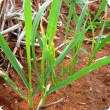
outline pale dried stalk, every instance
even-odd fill
[[[20,45],[21,41],[25,35],[25,29],[23,29],[23,30],[18,38],[17,42],[13,51],[14,56],[17,50]]]
[[[64,46],[64,43],[63,43],[61,44],[57,47],[56,46],[55,51]],[[65,42],[66,45],[68,43],[66,42]]]
[[[95,62],[96,62],[107,57],[108,56],[103,56],[105,57],[102,57],[98,59],[95,60]]]
[[[6,8],[6,7],[8,0],[4,0],[1,4],[1,5],[0,9],[1,7],[0,15],[0,33],[2,31],[1,27],[3,23],[4,16]]]
[[[56,51],[58,55],[59,53],[59,56],[62,52],[58,50]],[[66,55],[66,58],[72,59],[70,56]]]
[[[11,10],[10,8],[9,13],[13,13],[11,12],[15,11],[15,1],[14,0],[10,0],[11,6]]]
[[[50,88],[51,84],[49,83],[46,88],[46,93]],[[43,99],[41,97],[40,103],[39,101],[38,108],[42,105],[42,103]]]
[[[6,10],[4,14],[4,18],[1,26],[1,31],[5,30],[4,29],[5,22],[7,18],[7,13],[9,9],[9,4],[7,4]]]
[[[44,105],[37,108],[36,110],[45,109],[51,107],[51,106],[60,102],[65,98],[63,98],[59,99],[59,100],[54,102],[50,104]]]
[[[17,24],[1,32],[0,33],[3,35],[13,31],[21,27],[22,26],[20,22],[19,24]]]
[[[10,14],[8,13],[7,18],[8,19],[6,20],[11,19],[14,17],[18,16],[22,16],[23,14],[18,12],[14,12]]]
[[[25,35],[25,30],[24,28],[18,39],[14,49],[13,52],[14,57],[16,53],[18,49],[18,48],[20,45],[21,40],[22,40]],[[23,68],[23,67],[20,62],[16,59],[21,69]],[[9,62],[7,69],[8,70],[10,66],[10,64]],[[15,56],[15,58],[16,58],[16,57]]]
[[[103,35],[102,34],[101,39],[106,38],[106,37],[108,34],[107,35]],[[98,39],[98,36],[96,36],[95,35],[94,40]],[[85,42],[88,44],[92,42],[90,41]],[[90,38],[90,40],[93,40],[93,38]],[[95,40],[95,42],[96,42],[96,41]]]
[[[21,45],[26,45],[26,41],[21,41]],[[34,43],[35,46],[39,47],[40,46],[39,43]],[[31,46],[31,43],[30,44]]]

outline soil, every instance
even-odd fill
[[[64,98],[64,100],[63,101],[48,108],[45,110],[103,110],[104,107],[109,109],[110,105],[110,64],[108,64],[97,69],[84,76],[81,77],[70,84],[58,90],[57,93],[54,92],[47,95],[46,102],[45,104],[49,104],[58,100],[62,98]],[[0,75],[0,106],[2,106],[3,110],[30,110],[30,109],[26,100],[21,97]],[[10,77],[23,93],[28,97],[29,95],[27,88],[26,88],[21,79],[17,73],[13,68],[14,67],[10,67],[8,71],[8,73]],[[26,57],[26,53],[25,46],[21,45],[18,50],[16,54],[16,56],[20,62],[23,66],[23,72],[27,80],[28,80],[28,69]],[[81,50],[80,49],[78,57],[78,61],[76,71],[78,71],[86,67],[88,62],[88,55]],[[106,56],[110,56],[110,44],[106,44],[96,55],[92,63],[94,63],[96,59],[101,58]],[[62,16],[60,16],[59,20],[62,20],[63,25],[66,27],[66,23],[69,10],[65,3],[63,2],[62,6],[61,11]],[[61,28],[58,28],[57,31],[56,36],[60,38],[60,40],[54,40],[55,46],[55,47],[62,43],[63,43],[64,39],[65,30]],[[2,51],[0,51],[0,68],[4,69],[5,70],[8,65],[8,61]],[[101,0],[97,0],[99,1],[89,4],[89,9],[92,13],[96,14],[100,6],[101,2]],[[41,88],[35,95],[33,98],[33,110],[35,110],[37,107],[41,98]],[[35,70],[32,61],[32,88],[34,89],[37,84],[38,84],[38,80],[36,76]],[[8,42],[11,49],[13,50],[17,40],[15,36],[11,34],[9,38],[8,37]],[[91,49],[91,44],[87,44],[84,40],[83,45],[83,46],[87,51],[90,55]],[[40,58],[42,54],[40,48],[36,46],[36,50],[37,58]],[[56,75],[58,79],[60,76],[60,71],[61,63],[57,66],[56,71]],[[65,58],[64,61],[64,67],[65,69],[71,59]],[[75,30],[75,26],[74,19],[72,19],[71,22],[70,29]],[[98,26],[95,31],[95,36],[99,35],[101,28],[102,27]],[[86,33],[86,37],[91,38],[92,34],[91,30],[90,30]],[[39,61],[37,61],[37,65],[39,73],[40,73],[41,69],[40,64],[42,63]],[[71,38],[74,34],[70,31],[68,34],[68,40],[71,40]],[[110,30],[108,29],[104,29],[103,35],[109,34]],[[80,15],[81,11],[80,9],[76,4],[77,14]],[[75,54],[73,49],[68,55],[71,57]],[[50,83],[50,76],[48,76],[48,83]],[[100,17],[104,17],[104,10],[103,12]],[[108,14],[107,19],[108,20],[110,19],[110,15]],[[108,7],[108,12],[109,14],[110,8],[110,7]],[[65,75],[63,79],[64,79],[68,76]],[[58,54],[56,54],[57,58]],[[59,50],[62,51],[62,49]]]

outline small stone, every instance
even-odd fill
[[[80,105],[85,105],[85,103],[77,103]]]
[[[103,110],[107,110],[107,108],[103,107]]]
[[[6,83],[2,84],[5,85],[6,85]]]
[[[4,110],[2,109],[4,106],[3,104],[1,107],[0,105],[0,110]]]

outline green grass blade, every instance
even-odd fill
[[[54,43],[51,43],[50,51],[50,55],[49,58],[50,58],[49,62],[50,64],[48,65],[52,66],[52,71],[50,73],[51,78],[53,86],[55,86],[57,84],[57,80],[55,74],[55,50]]]
[[[79,18],[78,24],[77,24],[75,33],[74,37],[76,37],[78,32],[80,31],[80,28],[83,22],[86,12],[88,5],[88,3],[85,3],[85,5]]]
[[[52,66],[51,65],[45,73],[44,76],[44,80],[45,80],[51,71],[52,70]],[[39,82],[35,88],[32,95],[33,97],[39,89],[41,85],[41,82]]]
[[[74,60],[77,55],[82,43],[81,40],[81,38],[83,42],[84,33],[85,34],[86,33],[89,28],[89,26],[86,30],[85,28],[84,30],[85,26],[84,24],[83,29],[81,34],[79,34],[80,42],[78,46],[77,50],[74,55],[74,56],[70,62],[69,63],[64,72],[60,78],[58,82],[60,82],[60,81],[68,70],[71,64]],[[86,23],[85,22],[85,24],[86,24]]]
[[[32,97],[36,94],[39,89],[41,85],[40,81],[35,88],[32,94]]]
[[[9,59],[10,62],[13,66],[22,79],[27,88],[29,89],[29,85],[23,73],[16,60],[15,57],[9,47],[7,43],[1,34],[0,32],[0,45],[8,59]]]
[[[81,47],[85,33],[85,29],[86,31],[85,27],[86,23],[85,21],[83,28],[82,27],[82,31],[80,35],[81,36],[80,40],[76,46],[75,47],[74,59],[73,62],[70,75],[73,74],[74,74],[72,71],[76,72],[75,71],[76,67],[77,66],[74,67],[75,64],[77,65],[78,53]],[[74,70],[73,70],[73,66],[74,68]]]
[[[96,15],[89,11],[89,14],[93,16],[95,18]],[[99,21],[103,21],[101,18],[97,17],[98,22]]]
[[[78,37],[72,40],[68,46],[66,46],[66,48],[64,50],[59,56],[56,60],[55,63],[57,66],[65,57],[75,46],[79,41],[81,39],[81,35],[78,36]],[[85,30],[85,34],[87,31],[90,27],[89,27]]]
[[[94,54],[101,40],[101,38],[104,28],[104,24],[101,30],[97,40],[94,48],[93,54]]]
[[[77,39],[72,40],[70,44],[67,46],[66,47],[57,59],[56,58],[55,65],[58,65],[66,56],[75,46],[79,41],[81,36],[79,37],[75,38]]]
[[[44,67],[45,63],[46,53],[48,53],[47,50],[48,52],[47,47],[47,38],[46,38],[42,24],[39,26],[41,27],[41,31],[43,44],[42,58],[41,63],[41,82],[42,92],[42,96],[43,102],[42,100],[42,105],[44,105],[45,101],[45,96],[46,96],[45,92],[46,84],[45,86],[44,73]],[[47,63],[47,62],[46,61],[46,63]]]
[[[14,90],[18,92],[24,99],[28,101],[28,99],[21,91],[15,84],[9,77],[9,76],[1,71],[0,70],[0,75],[9,83],[7,84],[11,84],[9,85],[14,88]]]
[[[29,81],[29,90],[30,104],[30,108],[32,109],[33,108],[32,95],[32,83],[31,79],[32,81],[31,74],[31,60],[30,45],[31,34],[32,26],[32,18],[31,5],[31,1],[29,0],[25,0],[24,3],[24,9],[25,23],[25,28],[26,42],[26,49],[27,57],[28,67]]]
[[[64,47],[65,49],[65,44],[67,37],[69,29],[71,19],[73,11],[75,5],[75,1],[73,0],[70,7],[68,8],[70,8],[68,18],[66,29],[65,38],[64,43]],[[61,71],[61,77],[63,73],[63,62],[62,60]]]
[[[75,1],[73,0],[70,7],[68,18],[67,24],[65,37],[64,46],[65,48],[65,41],[66,41],[69,29],[71,19],[73,11],[73,9],[75,5]]]
[[[94,22],[98,17],[101,13],[107,4],[108,1],[107,0],[103,0],[99,9],[93,21]]]
[[[93,22],[92,25],[103,25],[105,23],[105,26],[110,26],[110,21],[105,22]],[[92,23],[88,22],[86,23],[90,25]]]
[[[74,14],[75,23],[78,24],[78,19],[79,19],[76,13],[75,7],[73,11],[72,9],[73,16]],[[70,5],[69,5],[65,2],[69,9],[70,9]]]
[[[56,33],[57,24],[59,16],[61,6],[62,2],[60,1],[57,2],[57,0],[54,0],[52,4],[52,6],[49,17],[49,21],[47,29],[47,33],[46,35],[47,37],[49,31],[49,48],[50,48],[52,40],[54,39],[55,31]],[[53,6],[54,6],[54,7],[53,8]],[[56,7],[55,8],[55,6],[56,6]]]
[[[82,46],[81,45],[80,49],[87,54],[88,54],[84,47]]]
[[[61,88],[75,80],[84,75],[100,67],[109,63],[110,63],[110,56],[108,57],[107,57],[89,66],[83,69],[72,75],[66,79],[59,83],[48,91],[47,90],[47,94],[48,94],[57,90]]]
[[[46,38],[47,38],[50,32],[50,30],[52,26],[52,24],[55,18],[52,18],[56,16],[53,16],[56,14],[56,10],[58,2],[58,0],[53,0],[50,12],[48,26],[47,27]],[[50,42],[49,45],[51,45],[51,41],[53,40],[48,41]],[[55,28],[54,31],[53,35],[55,34]],[[53,38],[54,36],[51,35]],[[50,39],[52,39],[51,36]],[[58,9],[59,9],[59,8],[58,7]],[[57,15],[57,17],[58,17],[58,16]],[[57,19],[58,18],[56,18],[56,19]]]
[[[66,27],[61,26],[57,24],[58,27],[62,27],[60,28],[66,29]],[[69,29],[70,32],[75,33],[73,30]]]
[[[46,8],[50,3],[52,1],[47,1],[49,2],[45,2],[39,10],[34,20],[32,27],[31,40],[32,48],[32,52],[34,64],[35,69],[37,76],[40,82],[40,77],[37,70],[36,58],[35,49],[34,42],[35,44],[35,35],[37,35],[38,41],[40,45],[42,51],[43,49],[43,44],[42,39],[41,41],[39,34],[38,36],[38,32],[37,34],[36,31],[38,27],[38,25],[43,13]]]
[[[99,44],[94,53],[93,58],[97,52],[106,44],[107,44],[107,43],[110,39],[110,32],[103,41]]]
[[[50,65],[48,66],[52,66],[52,70],[50,74],[53,86],[57,83],[56,77],[55,74],[55,50],[53,42],[57,26],[57,24],[59,16],[61,6],[62,2],[57,0],[54,0],[52,4],[52,8],[51,8],[49,17],[49,21],[47,29],[46,37],[48,37],[49,34],[49,51],[47,56],[46,54],[46,63]],[[49,63],[47,59],[49,58]]]
[[[105,21],[107,16],[108,5],[106,3],[105,10]]]
[[[38,33],[37,31],[36,34],[40,47],[42,51],[43,49],[43,44],[42,39],[41,39],[39,34]]]

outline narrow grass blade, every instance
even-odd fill
[[[93,16],[95,18],[96,15],[89,11],[89,14]],[[99,21],[103,21],[101,18],[97,17],[98,22]]]
[[[58,65],[65,57],[75,46],[79,41],[81,36],[77,37],[74,41],[73,39],[72,41],[64,50],[56,60],[55,63],[55,65]],[[52,70],[52,66],[51,65],[45,73],[44,77],[44,81],[45,80],[51,71]],[[32,97],[33,96],[34,96],[37,91],[40,87],[41,83],[39,82],[35,89],[34,89]],[[87,31],[86,29],[85,33]],[[88,28],[89,30],[89,27]]]
[[[39,34],[38,33],[37,31],[36,33],[36,37],[37,35],[38,40],[41,50],[43,50],[43,43],[41,39]]]
[[[55,86],[57,84],[57,80],[55,74],[55,50],[54,43],[51,43],[50,52],[49,50],[50,54],[50,57],[49,55],[50,61],[49,62],[50,64],[48,65],[52,66],[52,71],[50,73],[51,78],[53,86]]]
[[[80,40],[76,46],[75,47],[74,59],[73,62],[70,75],[75,73],[76,66],[77,65],[78,53],[81,47],[85,33],[85,29],[86,31],[85,27],[86,23],[85,21],[83,28],[82,27],[82,31],[80,35],[81,36]],[[73,68],[73,66],[74,67],[74,71]],[[72,72],[73,70],[74,72],[74,73]],[[74,66],[75,65],[75,68]]]
[[[30,108],[32,109],[33,108],[32,95],[32,80],[31,76],[32,78],[31,73],[31,60],[30,45],[31,34],[32,26],[32,18],[31,5],[31,1],[29,0],[25,0],[24,3],[24,9],[25,23],[25,27],[26,41],[26,49],[27,57],[28,67],[29,81],[29,90],[30,104]]]
[[[94,22],[98,17],[101,13],[107,4],[108,1],[107,0],[103,0],[99,9],[93,21]]]
[[[46,38],[49,36],[49,51],[47,56],[46,54],[46,62],[48,62],[47,60],[49,55],[49,61],[50,62],[46,64],[50,64],[47,66],[52,66],[52,71],[50,73],[51,78],[53,86],[56,85],[57,82],[55,74],[55,50],[53,42],[57,26],[57,24],[59,16],[61,6],[62,2],[57,0],[54,0],[52,4],[51,11],[50,9],[49,21],[47,29]]]
[[[81,35],[78,36],[78,37],[72,40],[68,46],[66,46],[66,48],[64,50],[56,60],[55,63],[57,66],[65,57],[75,46],[79,41],[81,39]],[[87,31],[90,27],[89,27],[85,30],[85,34]]]
[[[110,39],[110,32],[103,41],[99,44],[94,53],[93,58],[97,52],[106,44],[107,44],[107,43]]]
[[[46,86],[45,86],[44,73],[44,68],[46,55],[47,51],[46,52],[47,48],[47,38],[46,38],[42,24],[39,26],[41,27],[41,31],[43,44],[42,56],[41,65],[41,81],[40,79],[41,83],[42,93],[42,98],[43,102],[42,100],[42,105],[44,105],[45,101],[45,95],[46,97],[45,90]]]
[[[55,65],[59,65],[57,64],[60,63],[66,56],[75,46],[79,41],[81,36],[77,37],[74,41],[73,39],[70,44],[67,46],[66,47],[60,55],[56,60]]]
[[[106,3],[105,10],[105,21],[107,16],[108,5]]]
[[[66,41],[69,29],[71,19],[73,11],[75,5],[75,1],[73,0],[70,7],[68,18],[67,24],[65,37],[64,46],[65,48],[65,41]]]
[[[9,77],[9,76],[0,70],[0,74],[10,85],[10,86],[14,88],[14,90],[18,92],[24,99],[28,101],[28,99],[21,91],[15,84]]]
[[[62,2],[60,1],[54,0],[52,4],[52,6],[49,17],[49,21],[47,29],[46,38],[48,34],[49,31],[49,48],[50,48],[52,40],[54,39],[55,34],[57,26],[57,24],[59,16],[61,6]]]
[[[60,28],[66,29],[66,27],[61,26],[57,24],[58,27],[62,27]],[[73,30],[69,29],[70,32],[75,33]]]
[[[44,76],[44,80],[45,80],[51,71],[52,70],[52,66],[51,65],[45,73]],[[41,85],[41,82],[39,82],[35,88],[32,95],[33,97],[39,89]]]
[[[48,94],[57,90],[61,88],[75,80],[84,75],[85,75],[90,72],[100,67],[109,63],[110,63],[110,56],[108,57],[107,57],[89,66],[83,69],[72,75],[66,79],[59,83],[48,91],[47,90],[47,94]]]
[[[84,47],[82,46],[81,45],[80,49],[87,54],[88,54]]]
[[[82,44],[83,38],[85,33],[87,32],[88,29],[89,29],[89,27],[87,29],[85,29],[85,25],[83,26],[83,29],[82,31],[81,34],[79,34],[80,42],[76,52],[75,52],[74,56],[71,61],[69,63],[64,72],[60,78],[58,82],[60,82],[61,80],[67,71],[68,72],[70,66],[74,60],[75,58],[78,53],[79,50]],[[86,23],[85,23],[86,24]]]
[[[104,23],[103,26],[101,30],[97,40],[94,48],[93,54],[94,54],[101,40],[101,38],[104,28]],[[93,38],[93,40],[94,40],[94,39]]]
[[[80,29],[81,26],[85,16],[88,5],[88,3],[85,3],[85,5],[81,14],[79,18],[78,24],[77,24],[75,33],[74,37],[77,37],[77,33],[79,33]]]
[[[13,66],[22,79],[27,88],[29,89],[29,85],[23,73],[16,60],[15,57],[9,47],[3,36],[2,36],[0,32],[0,45],[8,59],[9,59],[10,62]]]
[[[75,20],[75,23],[78,24],[78,21],[79,17],[77,16],[75,8],[73,8],[72,12],[74,16]],[[65,2],[69,9],[70,9],[70,5],[69,5]]]
[[[51,2],[52,1],[47,1],[49,2],[45,2],[39,10],[34,20],[32,28],[31,39],[32,49],[32,53],[33,57],[34,65],[36,72],[37,76],[40,82],[40,77],[37,70],[36,60],[35,47],[34,45],[35,41],[35,35],[37,35],[39,44],[40,44],[42,51],[43,49],[43,44],[40,38],[40,37],[36,32],[36,31],[38,27],[38,25],[43,13],[46,8]]]
[[[104,24],[105,23],[105,26],[110,26],[110,21],[105,22],[93,22],[92,25],[100,25],[100,26]],[[86,23],[89,25],[92,23],[88,22]]]
[[[70,8],[68,18],[66,29],[65,38],[64,43],[64,47],[62,48],[65,48],[65,44],[67,37],[69,29],[71,19],[73,11],[75,5],[75,1],[73,0],[72,1],[71,6],[68,8]],[[63,62],[62,60],[61,71],[61,77],[63,73]]]

